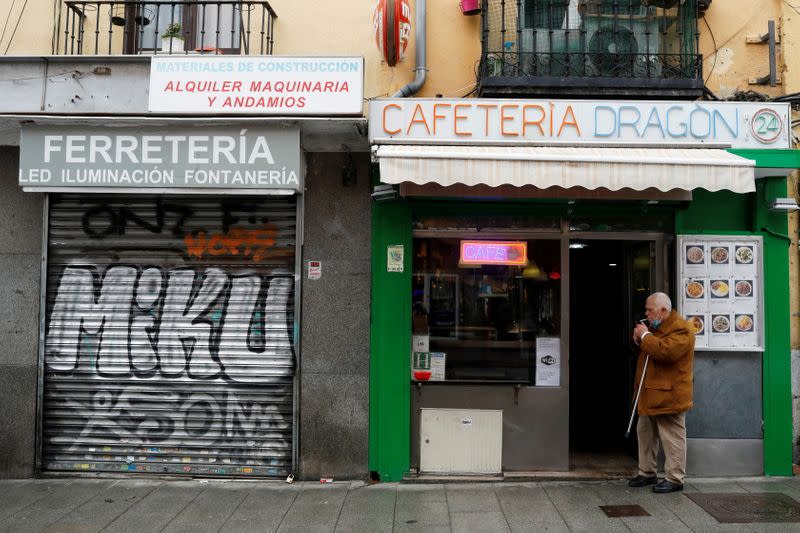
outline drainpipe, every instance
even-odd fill
[[[403,87],[392,96],[396,98],[401,97],[408,97],[417,93],[425,83],[427,70],[426,55],[426,0],[416,0],[416,26],[415,41],[416,39],[415,58],[416,66],[414,70],[416,71],[416,76],[414,80]]]

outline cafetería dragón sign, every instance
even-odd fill
[[[99,128],[42,126],[24,126],[21,131],[19,184],[26,189],[84,188],[141,189],[262,189],[303,190],[303,176],[298,129],[229,126],[199,129],[181,126]]]
[[[471,144],[612,145],[647,146],[712,144],[735,148],[790,149],[789,104],[779,103],[662,101],[658,102],[627,101],[458,99],[379,99],[370,103],[370,142],[377,144],[391,143],[408,144]]]

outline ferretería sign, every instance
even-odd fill
[[[19,184],[26,189],[43,189],[87,187],[121,189],[191,189],[285,189],[300,191],[304,185],[298,129],[281,129],[241,126],[227,126],[210,129],[179,126],[94,128],[31,125],[23,127],[21,136]]]

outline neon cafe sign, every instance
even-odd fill
[[[460,263],[467,265],[496,265],[525,266],[528,264],[527,253],[527,243],[523,242],[489,241],[474,241],[462,240],[460,244]]]

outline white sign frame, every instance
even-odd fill
[[[704,317],[704,333],[696,337],[695,351],[732,352],[764,352],[765,344],[763,251],[763,237],[754,235],[678,235],[676,240],[677,288],[677,311],[686,318],[697,315]],[[743,339],[748,333],[741,334],[736,331],[736,316],[752,315],[755,339],[754,345],[736,346],[737,342],[749,343],[752,339]],[[731,330],[723,340],[719,340],[720,335],[713,332],[713,316],[727,315]],[[747,298],[739,298],[735,293],[737,280],[752,281],[751,288],[753,294],[751,308],[747,310]],[[730,272],[712,262],[711,251],[716,248],[728,248]],[[754,256],[752,267],[744,267],[736,262],[736,247],[751,247]],[[718,278],[728,281],[728,301],[714,295],[711,283]],[[688,298],[687,284],[697,282],[703,284],[703,295],[698,298]],[[689,248],[700,247],[703,252],[702,260],[694,263],[688,258]]]
[[[369,139],[372,144],[528,145],[673,147],[680,146],[750,149],[790,149],[790,104],[771,102],[626,101],[415,98],[411,99],[377,99],[370,102]]]
[[[343,57],[232,56],[218,55],[159,55],[151,58],[148,110],[153,113],[220,115],[263,115],[293,116],[362,115],[364,90],[364,58],[359,56]]]

